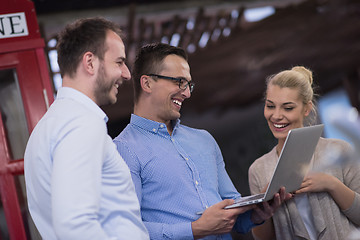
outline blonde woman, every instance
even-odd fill
[[[342,140],[321,138],[316,148],[312,161],[313,170],[305,178],[299,190],[295,192],[294,197],[283,204],[273,217],[268,220],[262,225],[251,230],[255,239],[276,239],[280,240],[299,239],[323,239],[340,240],[347,239],[347,234],[352,230],[359,227],[360,221],[360,166],[340,165],[324,168],[320,168],[330,160],[332,153],[344,154],[351,149],[351,145]],[[315,116],[314,95],[312,86],[313,80],[311,71],[304,67],[298,66],[271,76],[267,80],[267,87],[265,97],[264,115],[272,132],[278,143],[271,151],[254,161],[249,170],[249,181],[251,193],[254,194],[262,192],[268,183],[275,167],[281,150],[289,130],[303,127],[305,121],[309,120],[310,116]],[[315,171],[315,169],[321,169],[321,171]]]

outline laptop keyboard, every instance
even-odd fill
[[[259,194],[257,194],[249,196],[242,197],[235,200],[235,203],[237,203],[251,200],[263,198],[266,195],[263,193]]]

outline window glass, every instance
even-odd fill
[[[9,149],[10,158],[14,160],[19,159],[23,159],[26,143],[29,137],[29,134],[22,100],[19,85],[18,83],[15,69],[7,69],[3,70],[0,70],[0,110],[2,121],[4,125],[4,129]]]

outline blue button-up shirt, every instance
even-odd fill
[[[142,118],[136,115],[132,115],[130,124],[114,140],[118,150],[128,165],[130,169],[137,194],[140,202],[142,218],[149,232],[151,239],[193,239],[191,223],[200,217],[196,213],[227,198],[237,198],[241,196],[235,188],[227,174],[221,152],[215,140],[207,131],[191,128],[180,124],[178,119],[175,124],[172,135],[169,134],[165,124]],[[239,217],[235,228],[240,232],[247,232],[253,225],[250,219],[250,213],[248,212]],[[210,236],[205,239],[231,239],[230,234],[219,236]]]
[[[117,151],[111,137],[107,134],[106,123],[107,118],[104,112],[87,96],[72,88],[62,88],[58,90],[57,98],[32,132],[26,148],[24,163],[25,177],[29,209],[32,217],[43,239],[66,239],[88,240],[123,239],[135,239],[140,240],[149,239],[148,233],[141,219],[140,208],[132,181],[129,169]]]

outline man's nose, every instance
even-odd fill
[[[191,97],[190,86],[188,85],[185,90],[182,91],[183,96],[186,98],[190,98]]]
[[[128,65],[124,65],[124,67],[122,69],[122,73],[121,75],[124,80],[127,81],[131,79],[131,74],[128,67],[126,66]]]

